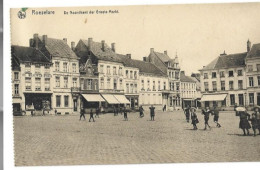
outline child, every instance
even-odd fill
[[[192,123],[191,123],[193,126],[193,130],[197,130],[198,129],[196,125],[198,123],[199,123],[196,112],[196,109],[195,108],[191,108],[191,117]]]

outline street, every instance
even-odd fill
[[[89,114],[86,115],[86,121],[79,121],[79,115],[55,116],[40,116],[32,117],[28,116],[18,117],[14,117],[15,165],[20,166],[64,165],[106,164],[133,164],[156,163],[176,163],[199,162],[221,162],[260,161],[260,135],[252,137],[252,129],[250,129],[251,136],[243,136],[243,131],[239,128],[239,117],[236,117],[234,112],[220,112],[220,117],[219,121],[222,127],[216,129],[216,125],[213,121],[213,116],[210,117],[209,123],[213,129],[204,131],[204,122],[203,117],[199,111],[198,114],[199,122],[197,131],[192,130],[192,124],[185,121],[185,117],[182,111],[166,112],[156,112],[155,117],[155,121],[150,121],[149,113],[146,109],[144,118],[139,118],[139,113],[129,113],[128,116],[129,121],[124,121],[123,115],[114,116],[113,114],[100,115],[100,118],[95,118],[95,122],[88,122]]]

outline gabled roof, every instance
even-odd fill
[[[171,58],[167,55],[163,53],[155,52],[154,50],[154,52],[163,62],[167,62],[171,60],[173,59],[169,59]]]
[[[19,63],[27,62],[36,63],[43,63],[50,64],[51,62],[41,51],[35,48],[31,47],[18,46],[12,45],[12,57],[16,57],[17,58]]]
[[[187,82],[196,83],[196,81],[191,78],[193,77],[187,76],[186,75],[181,73],[180,76],[180,81],[183,82]]]
[[[122,62],[119,56],[117,56],[117,55],[105,42],[105,47],[103,51],[102,48],[102,43],[100,42],[96,42],[92,41],[91,46],[91,51],[98,59],[99,60],[103,60],[108,61],[117,62],[121,63]],[[85,40],[81,39],[81,40],[84,44],[87,48],[88,46],[88,40]]]
[[[244,67],[245,65],[245,59],[247,55],[247,52],[242,53],[232,54],[226,55],[222,55],[215,59],[205,67],[201,70],[209,70],[222,69],[229,68],[240,67]]]
[[[260,56],[260,43],[258,44],[254,44],[251,49],[248,53],[246,58],[248,59],[255,58],[259,58]]]
[[[49,53],[53,56],[69,58],[73,58],[77,59],[78,58],[75,53],[74,53],[70,47],[64,40],[51,38],[48,37],[45,46]],[[43,36],[39,36],[40,41],[43,41]]]

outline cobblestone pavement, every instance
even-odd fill
[[[216,128],[213,122],[213,115],[208,123],[212,126],[211,130],[204,131],[203,118],[199,112],[198,114],[200,122],[198,125],[199,130],[194,131],[191,124],[186,122],[183,112],[179,111],[173,112],[156,112],[155,121],[149,121],[149,114],[145,113],[145,118],[138,118],[138,113],[128,113],[129,121],[123,121],[123,115],[115,116],[112,114],[101,115],[95,122],[79,121],[79,116],[45,116],[31,117],[27,116],[21,117],[14,117],[15,157],[15,166],[67,165],[100,164],[128,164],[151,163],[168,163],[201,162],[224,162],[229,161],[233,162],[242,161],[260,161],[260,135],[255,137],[251,136],[242,136],[242,130],[238,128],[239,118],[235,116],[235,112],[220,112],[220,118],[221,128]],[[87,121],[90,115],[86,115]]]

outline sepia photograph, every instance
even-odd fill
[[[222,4],[188,4],[152,5],[73,7],[17,8],[10,9],[11,49],[10,57],[11,61],[12,105],[14,148],[14,166],[96,165],[189,163],[224,162],[260,162],[260,22],[259,18],[260,3],[224,3]]]

